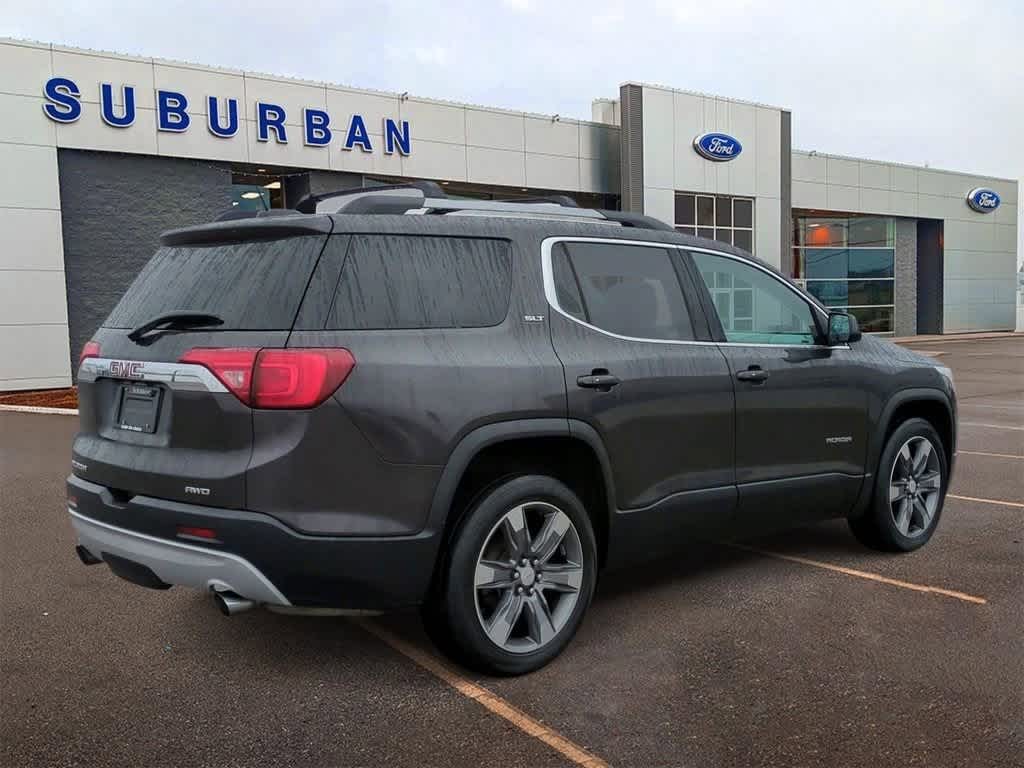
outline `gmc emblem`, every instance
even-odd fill
[[[143,375],[143,363],[139,362],[123,361],[115,361],[110,362],[110,372],[112,376],[123,378],[141,378]]]

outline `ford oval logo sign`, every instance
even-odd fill
[[[986,188],[975,188],[968,193],[967,200],[968,205],[976,211],[983,213],[989,213],[997,209],[1001,202],[1000,196],[993,190]]]
[[[727,161],[732,160],[739,156],[742,151],[742,144],[735,138],[723,133],[706,133],[698,136],[694,139],[693,145],[697,153],[709,160],[716,161]]]

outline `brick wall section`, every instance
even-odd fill
[[[363,187],[365,178],[360,174],[314,170],[307,173],[295,174],[286,177],[284,181],[286,207],[293,208],[307,195],[312,194],[317,195],[346,189]]]
[[[160,233],[168,229],[209,222],[230,206],[231,171],[204,161],[61,149],[58,160],[72,371],[77,371],[77,357],[84,342],[91,337],[157,247]]]
[[[897,337],[912,336],[917,334],[917,222],[913,219],[898,218],[895,222],[895,262],[894,266],[895,284],[895,307],[894,330]]]

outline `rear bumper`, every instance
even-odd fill
[[[116,497],[106,488],[73,475],[67,479],[70,517],[81,545],[93,555],[106,561],[117,574],[148,586],[178,585],[204,589],[228,590],[257,603],[364,610],[387,610],[421,603],[430,585],[440,537],[430,530],[409,537],[335,537],[301,534],[267,514],[199,506],[138,495],[126,500]],[[178,526],[214,529],[217,539],[209,542],[179,537]],[[132,578],[134,565],[136,571],[147,577]]]
[[[179,585],[201,589],[233,592],[255,602],[279,605],[291,605],[287,598],[252,564],[238,556],[177,542],[163,540],[90,519],[73,510],[68,509],[80,545],[95,557],[107,561],[117,573],[138,583],[143,580],[117,570],[124,567],[117,559],[145,567],[134,571],[140,574],[150,573],[159,580],[146,586]]]

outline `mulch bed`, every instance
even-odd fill
[[[63,389],[31,390],[16,392],[0,393],[0,405],[15,405],[56,408],[78,408],[77,388],[72,387]]]

